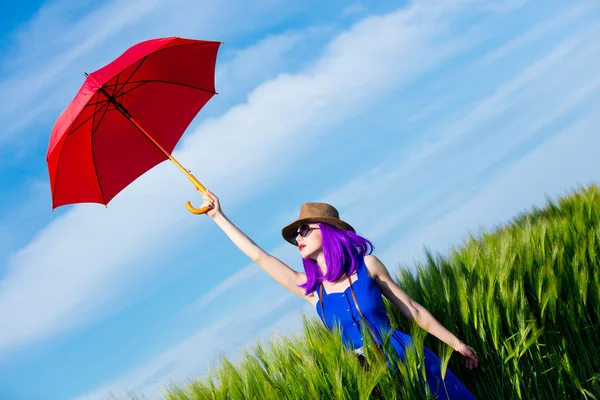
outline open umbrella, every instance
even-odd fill
[[[52,209],[63,205],[77,203],[98,203],[106,205],[121,191],[141,175],[161,162],[170,159],[202,193],[206,193],[205,187],[170,154],[198,111],[215,95],[214,75],[217,53],[221,42],[195,40],[171,37],[144,41],[131,47],[109,64],[96,71],[86,75],[86,79],[76,96],[58,118],[51,133],[46,159],[48,166],[52,197]],[[190,212],[201,215],[207,208],[195,209],[189,201],[185,204]]]

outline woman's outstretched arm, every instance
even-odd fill
[[[237,247],[247,256],[257,264],[280,284],[295,294],[305,299],[304,290],[298,286],[306,281],[305,274],[294,270],[278,259],[263,250],[232,222],[223,213],[217,196],[209,191],[206,195],[203,194],[203,203],[202,207],[207,206],[211,209],[206,213],[222,230]]]
[[[419,326],[450,346],[462,356],[466,367],[470,369],[478,366],[478,360],[475,351],[461,341],[434,318],[432,314],[426,309],[415,301],[403,290],[394,282],[384,264],[377,257],[369,255],[365,257],[365,263],[371,275],[375,279],[383,294],[410,320],[414,320]]]

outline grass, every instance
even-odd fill
[[[600,190],[597,185],[583,187],[556,201],[548,200],[546,206],[519,215],[509,223],[469,239],[445,258],[428,252],[413,272],[401,266],[396,277],[400,286],[462,340],[476,349],[480,359],[480,367],[475,371],[468,372],[460,365],[458,356],[436,339],[411,325],[387,301],[388,312],[394,326],[413,335],[417,343],[424,343],[438,354],[479,399],[600,399],[600,280],[598,276],[600,260]],[[163,396],[169,400],[210,399],[375,399],[373,392],[376,386],[384,399],[427,399],[417,378],[421,366],[419,354],[410,354],[405,364],[394,361],[399,371],[392,372],[369,346],[367,354],[369,368],[362,368],[354,354],[344,349],[339,333],[331,335],[316,318],[304,319],[304,331],[297,335],[271,340],[266,346],[258,343],[252,349],[243,349],[243,361],[235,364],[224,357],[206,378],[193,380],[183,387],[172,385]]]

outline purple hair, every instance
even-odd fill
[[[324,223],[316,223],[319,225],[322,237],[322,246],[325,260],[327,267],[327,273],[323,276],[319,267],[316,261],[311,259],[303,259],[304,268],[307,278],[306,283],[298,286],[305,290],[305,295],[309,295],[315,291],[321,282],[325,280],[334,282],[345,276],[349,276],[355,273],[362,258],[373,251],[373,246],[371,242],[351,231],[342,230],[332,225]]]

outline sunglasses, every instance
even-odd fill
[[[304,238],[308,236],[314,229],[319,229],[319,227],[317,226],[312,227],[308,224],[304,224],[299,227],[297,232],[296,233],[292,238],[292,242],[294,245],[298,245],[298,243],[296,239],[298,235],[299,235]]]

